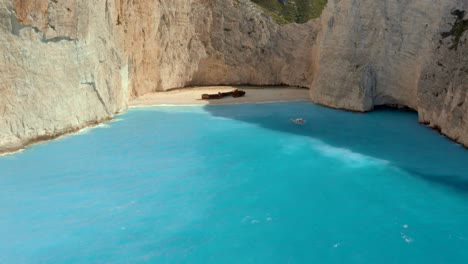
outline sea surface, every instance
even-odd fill
[[[0,157],[0,263],[332,263],[468,263],[468,150],[418,123],[416,114],[411,112],[383,111],[361,114],[328,109],[307,102],[215,106],[155,107],[132,109],[112,122],[46,143],[35,145],[19,153]],[[290,121],[294,118],[304,118],[307,122],[301,126]]]

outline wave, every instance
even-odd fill
[[[345,148],[335,147],[327,144],[319,140],[313,140],[313,145],[316,150],[324,156],[336,159],[342,162],[347,166],[356,168],[359,167],[379,165],[385,164],[389,164],[389,161],[383,160],[361,154]]]
[[[12,152],[8,152],[6,153],[0,154],[0,157],[3,157],[16,155],[20,153],[24,152],[25,149],[23,148]]]
[[[107,123],[114,123],[119,122],[125,120],[122,118],[115,118],[110,121]]]
[[[86,134],[90,132],[95,129],[100,128],[108,128],[112,127],[108,124],[106,123],[103,123],[93,126],[83,128],[74,133],[69,134],[62,136],[64,137],[68,136],[81,135]]]
[[[343,163],[347,166],[355,168],[367,166],[384,165],[389,164],[389,161],[376,158],[359,153],[355,152],[350,149],[340,147],[336,147],[328,144],[318,139],[312,139],[304,137],[299,137],[291,139],[285,140],[281,143],[282,147],[281,149],[283,154],[290,155],[296,155],[298,151],[303,151],[305,148],[313,150],[322,156],[334,159],[339,161]]]

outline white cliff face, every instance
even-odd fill
[[[121,69],[125,67],[115,40],[121,38],[120,30],[113,25],[116,7],[112,3],[101,1],[47,1],[29,0],[27,1],[0,1],[0,147],[0,151],[14,150],[37,140],[50,138],[112,117],[115,113],[125,109],[128,95],[127,88],[122,83],[126,73],[121,74]]]
[[[306,86],[311,82],[312,49],[317,33],[309,28],[318,28],[318,24],[313,22],[308,25],[291,25],[281,28],[268,17],[260,12],[249,0],[154,0],[150,1],[94,0],[90,1],[78,0],[63,1],[45,0],[0,0],[0,94],[0,152],[14,150],[35,141],[51,138],[111,118],[116,113],[125,109],[129,97],[135,97],[146,93],[191,85],[238,84],[284,84]]]
[[[0,0],[0,152],[15,150],[37,140],[51,138],[112,117],[115,113],[125,110],[128,99],[151,92],[196,85],[248,84],[267,85],[286,85],[308,87],[314,102],[332,107],[356,111],[369,111],[377,105],[407,106],[420,112],[420,121],[440,130],[445,134],[468,146],[467,65],[467,34],[461,33],[457,49],[453,48],[454,37],[442,38],[441,33],[450,31],[457,18],[451,14],[451,10],[468,10],[468,0],[440,0],[426,1],[394,0],[330,0],[321,18],[304,24],[277,25],[248,0],[161,0],[139,1],[107,0],[74,0],[66,1],[44,0]]]
[[[463,144],[468,145],[468,107],[464,105],[467,88],[467,34],[462,34],[457,50],[453,49],[453,37],[442,39],[441,33],[449,31],[457,18],[450,13],[454,10],[468,10],[468,0],[450,1],[441,0],[431,1],[418,1],[376,0],[350,1],[330,0],[321,18],[323,30],[320,35],[317,68],[311,90],[311,98],[314,102],[333,107],[356,111],[370,111],[377,105],[404,106],[414,109],[419,112],[421,122],[429,124]]]

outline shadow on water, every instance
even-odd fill
[[[342,149],[377,159],[389,162],[392,166],[404,171],[411,175],[427,181],[450,187],[459,192],[468,193],[468,151],[461,146],[440,135],[431,129],[421,125],[417,121],[417,113],[405,111],[389,110],[380,110],[364,114],[331,109],[316,105],[310,102],[291,102],[285,103],[233,105],[208,105],[203,108],[213,116],[232,119],[257,125],[265,129],[303,136],[315,140],[319,140],[332,147]],[[291,118],[304,118],[308,122],[304,125],[298,125],[291,122]]]

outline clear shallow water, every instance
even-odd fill
[[[81,134],[34,146],[18,154],[0,157],[0,263],[309,263],[468,263],[468,151],[418,123],[414,113],[381,111],[368,114],[356,114],[327,109],[305,102],[234,106],[176,107],[134,109],[119,117],[122,121],[109,123]],[[295,125],[288,120],[297,117],[308,119],[305,126]]]

